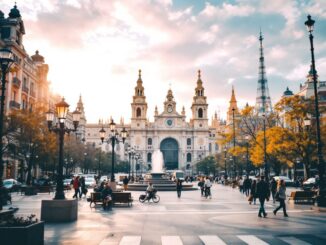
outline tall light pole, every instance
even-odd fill
[[[315,111],[316,123],[316,127],[317,149],[318,168],[319,174],[319,194],[317,200],[317,201],[320,205],[325,206],[326,204],[326,200],[325,196],[326,192],[325,187],[325,180],[324,176],[325,172],[325,164],[323,159],[322,150],[322,143],[320,129],[320,122],[319,105],[317,87],[317,78],[315,66],[314,48],[313,43],[313,37],[312,33],[314,29],[314,25],[315,21],[313,19],[312,20],[310,15],[309,14],[307,18],[308,20],[304,23],[307,27],[309,34],[310,43],[311,51],[312,73],[313,73],[314,93]]]
[[[249,135],[247,135],[245,136],[246,142],[246,169],[247,177],[249,177]]]
[[[269,172],[267,160],[267,155],[266,151],[267,149],[266,132],[266,115],[264,114],[262,115],[263,121],[263,144],[264,160],[264,174],[267,182],[269,178]]]
[[[111,183],[111,187],[114,191],[116,186],[115,179],[114,170],[115,152],[115,144],[120,142],[121,141],[119,138],[119,134],[116,130],[116,125],[113,120],[114,119],[111,119],[111,123],[109,125],[111,133],[107,142],[108,143],[110,143],[111,140],[112,148],[112,157],[111,174],[111,178],[110,179]],[[124,143],[127,136],[127,132],[123,126],[121,133],[122,142]],[[100,131],[100,138],[103,144],[105,137],[105,131],[103,127]]]
[[[235,108],[232,108],[233,124],[233,146],[235,150],[236,142],[235,126]],[[233,158],[234,172],[235,178],[236,176],[236,161],[235,156],[236,155],[232,154]]]
[[[65,123],[69,107],[69,104],[66,103],[62,97],[62,101],[56,104],[56,108],[57,122],[59,123],[52,127],[55,115],[50,109],[46,114],[48,124],[48,128],[50,132],[58,133],[59,137],[59,162],[57,172],[57,180],[56,191],[54,199],[59,200],[65,199],[64,189],[63,182],[63,161],[64,161],[63,157],[64,137],[65,133],[68,133],[72,131],[76,132],[79,122],[81,113],[76,110],[72,113],[73,117],[73,123],[74,127],[73,129],[65,127]]]
[[[227,150],[226,145],[223,150],[224,152],[224,164],[225,176],[225,180],[227,177]]]
[[[128,177],[130,181],[131,173],[131,158],[133,158],[135,153],[135,151],[134,147],[128,146],[127,151],[127,153],[129,157],[129,161],[128,176]]]
[[[0,49],[0,59],[1,79],[1,89],[0,120],[0,171],[0,185],[2,185],[3,172],[4,168],[3,153],[3,144],[2,140],[3,136],[3,128],[4,110],[5,104],[6,80],[6,76],[9,71],[10,67],[14,62],[14,58],[13,54],[10,50],[6,49]],[[0,210],[2,210],[2,204],[0,204]]]

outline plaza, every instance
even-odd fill
[[[206,199],[200,196],[200,190],[183,192],[180,199],[177,196],[176,192],[158,192],[161,199],[159,203],[139,203],[138,198],[142,192],[131,192],[134,199],[132,207],[115,205],[112,211],[103,211],[100,205],[95,208],[91,208],[85,198],[78,200],[78,221],[69,223],[45,223],[44,241],[46,245],[60,244],[65,245],[71,244],[88,245],[177,245],[191,245],[250,244],[254,245],[263,244],[280,245],[291,244],[296,245],[325,244],[326,240],[326,213],[313,210],[311,205],[296,205],[287,203],[289,217],[285,218],[280,212],[275,217],[272,211],[278,203],[274,204],[270,201],[266,203],[267,218],[261,218],[257,217],[259,205],[249,205],[247,199],[237,188],[233,188],[219,184],[214,184],[212,190],[212,199]],[[40,217],[41,199],[53,199],[53,194],[39,194],[35,196],[25,196],[18,194],[13,194],[13,206],[20,208],[17,215],[28,215],[32,213]],[[73,193],[70,191],[66,193],[67,198],[71,198]],[[288,195],[295,188],[288,188]]]

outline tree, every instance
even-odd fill
[[[27,184],[31,184],[32,174],[31,172],[33,165],[35,168],[36,156],[43,160],[56,152],[56,141],[54,135],[50,134],[47,128],[44,111],[45,112],[44,108],[40,107],[35,107],[33,111],[31,110],[16,110],[10,113],[10,120],[11,128],[13,131],[12,135],[12,139],[18,149],[18,151],[24,158],[27,163]]]
[[[199,172],[203,172],[206,175],[212,174],[214,175],[216,174],[216,170],[217,166],[215,157],[213,156],[207,156],[209,157],[205,157],[204,159],[197,163],[197,169]]]

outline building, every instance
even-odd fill
[[[125,145],[121,143],[116,147],[116,152],[120,157],[125,159],[128,146],[134,147],[143,163],[142,169],[150,169],[153,162],[152,156],[155,151],[160,150],[163,154],[164,162],[164,166],[166,170],[182,169],[191,171],[197,162],[203,159],[207,156],[219,152],[221,148],[217,142],[218,132],[222,130],[223,125],[215,114],[210,126],[207,113],[208,105],[206,94],[201,77],[201,72],[199,71],[192,103],[191,107],[192,115],[188,122],[186,116],[184,106],[181,112],[177,111],[177,102],[174,97],[172,89],[169,89],[163,102],[164,108],[161,113],[155,106],[154,116],[154,120],[150,121],[147,115],[148,105],[146,99],[145,90],[140,69],[131,104],[131,119],[130,124],[124,124],[123,118],[117,126],[119,132],[124,126],[128,133]],[[101,145],[99,131],[103,126],[106,132],[109,132],[108,126],[100,124],[86,124],[86,142],[91,143],[105,150],[111,150],[111,145]]]

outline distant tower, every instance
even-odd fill
[[[259,115],[266,114],[264,113],[268,114],[273,111],[272,110],[272,106],[271,99],[270,99],[268,86],[265,69],[264,58],[262,41],[263,41],[262,33],[260,31],[260,36],[259,38],[260,44],[260,48],[259,69],[259,75],[257,91],[256,104],[256,110]]]

